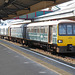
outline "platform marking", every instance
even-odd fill
[[[20,57],[17,55],[15,56],[13,57]]]
[[[46,59],[48,59],[58,63],[68,67],[74,69],[75,69],[75,67],[69,65],[56,60],[43,55],[32,51],[22,48],[23,49],[32,53],[36,54],[45,58]]]
[[[7,53],[13,53],[11,52],[7,51],[9,52]]]
[[[24,64],[29,64],[29,62],[24,62]]]
[[[38,55],[44,57],[44,59],[48,59],[58,63],[68,67],[74,69],[75,69],[75,67],[69,65],[61,62],[59,61],[48,57],[35,52],[28,50],[24,48],[21,49],[23,49],[30,52]],[[11,42],[7,41],[5,42],[9,42],[9,43]],[[5,41],[4,39],[3,41]],[[1,38],[1,40],[2,40],[2,39]],[[14,44],[13,43],[13,45],[14,45]],[[17,46],[17,45],[16,44],[16,46]],[[20,48],[21,48],[21,47],[20,46]]]
[[[38,73],[44,74],[48,72],[41,71],[41,72]]]

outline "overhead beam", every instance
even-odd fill
[[[28,8],[28,7],[19,3],[15,3],[17,2],[13,3],[14,4],[24,8]]]
[[[4,9],[2,8],[6,7],[15,1],[16,0],[8,0],[8,2],[4,1],[6,2],[0,7],[0,9]]]
[[[30,7],[27,7],[18,3],[13,3],[14,6],[19,10],[24,10],[22,9],[26,10],[30,10]]]

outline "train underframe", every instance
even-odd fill
[[[57,52],[60,53],[75,53],[75,46],[72,46],[69,45],[65,46],[58,46],[57,48]]]
[[[3,39],[7,39],[7,40],[19,43],[23,45],[28,45],[30,47],[35,47],[43,49],[45,51],[51,52],[62,53],[74,53],[75,51],[75,46],[67,45],[69,46],[57,46],[57,44],[49,44],[45,42],[36,41],[27,39],[20,38],[12,37],[4,35],[0,35],[0,38]]]

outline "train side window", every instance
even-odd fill
[[[39,33],[39,29],[37,29],[37,33]]]
[[[28,27],[27,30],[28,33],[33,32],[33,28],[32,27]]]
[[[37,33],[37,29],[34,29],[35,33]]]
[[[56,26],[53,26],[53,33],[56,34],[58,32],[56,30]]]
[[[75,25],[73,25],[73,34],[75,34]]]
[[[37,32],[35,28],[34,27],[33,31],[35,34]]]
[[[31,32],[33,32],[33,28],[31,28]]]
[[[30,32],[30,30],[31,29],[27,28],[27,31]]]
[[[48,31],[48,27],[46,25],[45,27],[45,33],[49,32]]]
[[[72,25],[67,25],[67,34],[70,34],[71,36],[72,32]]]
[[[35,27],[37,28],[36,31],[37,33],[41,32],[39,30],[39,27]]]
[[[41,33],[45,33],[45,29],[41,29]]]
[[[45,33],[45,27],[41,27],[40,31],[41,29],[41,33]]]

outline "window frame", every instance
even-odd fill
[[[74,32],[73,31],[73,27],[75,24],[75,23],[60,23],[58,25],[58,35],[61,36],[75,36]],[[66,34],[59,34],[59,28],[60,24],[62,24],[60,25],[66,24]],[[67,34],[67,25],[72,25],[72,34]]]

